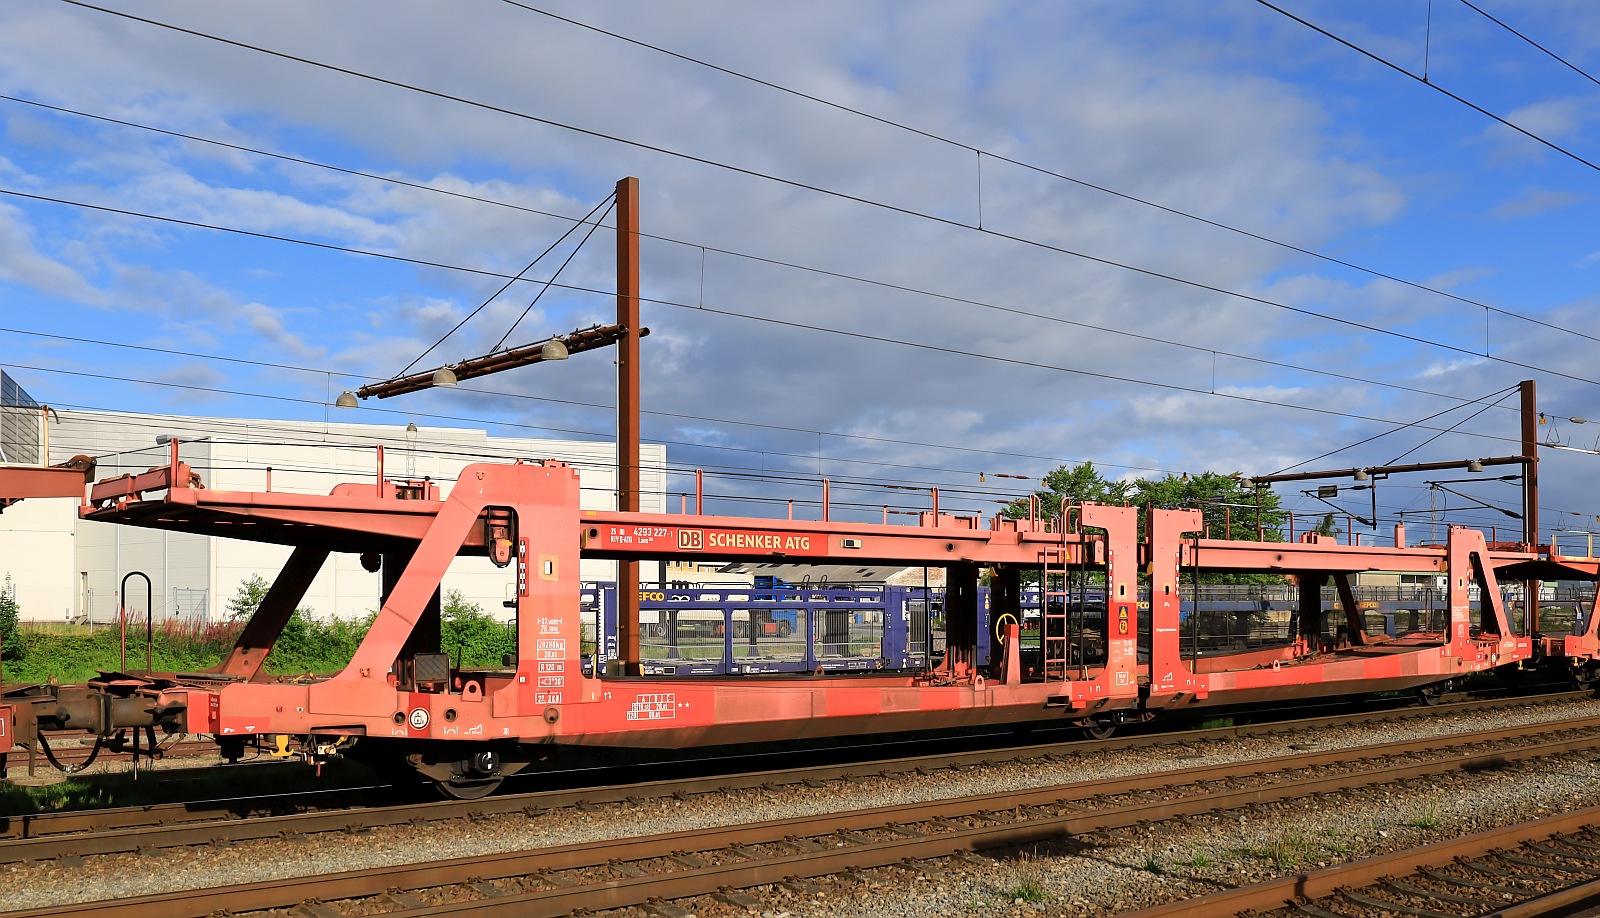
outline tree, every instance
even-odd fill
[[[1058,515],[1061,507],[1087,502],[1111,504],[1131,503],[1140,510],[1139,538],[1145,537],[1146,509],[1199,509],[1203,516],[1202,538],[1279,541],[1288,516],[1281,508],[1275,491],[1245,487],[1240,476],[1206,472],[1196,476],[1167,476],[1157,479],[1140,479],[1130,482],[1106,480],[1087,462],[1071,468],[1063,466],[1044,476],[1042,489],[1036,493],[1042,517]],[[1206,574],[1201,580],[1218,583],[1280,582],[1279,576],[1260,574]],[[1012,518],[1023,518],[1029,513],[1027,500],[1013,502],[1003,513]],[[1025,574],[1025,582],[1034,582]]]
[[[1169,476],[1159,479],[1143,479],[1135,482],[1133,499],[1139,506],[1160,509],[1200,509],[1203,519],[1202,537],[1213,539],[1283,541],[1282,526],[1287,522],[1287,515],[1280,507],[1278,495],[1269,489],[1245,488],[1238,474],[1228,475],[1206,472],[1196,476]],[[1271,574],[1210,574],[1201,574],[1201,581],[1207,583],[1282,583],[1282,577]]]
[[[1127,501],[1131,488],[1128,482],[1108,480],[1098,473],[1091,462],[1085,462],[1073,468],[1062,466],[1046,474],[1042,482],[1043,488],[1035,493],[1039,500],[1039,515],[1046,518],[1058,515],[1063,505],[1070,506],[1087,502],[1107,504],[1121,504]],[[1011,518],[1026,518],[1029,513],[1029,500],[1021,499],[1008,506],[1002,513]]]
[[[235,595],[225,604],[230,618],[236,620],[247,619],[254,614],[267,594],[270,584],[258,574],[253,574],[249,579],[241,582],[238,586]]]
[[[1326,514],[1318,525],[1313,531],[1314,534],[1325,536],[1331,536],[1336,537],[1342,534],[1342,530],[1335,524],[1335,513],[1330,511]]]
[[[1141,508],[1201,510],[1204,518],[1204,537],[1216,539],[1282,541],[1280,529],[1287,521],[1287,515],[1280,507],[1278,495],[1269,489],[1245,488],[1239,476],[1205,472],[1195,476],[1169,476],[1159,479],[1141,479],[1133,483],[1132,501]]]

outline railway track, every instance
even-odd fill
[[[1494,699],[1459,702],[1431,708],[1409,708],[1087,741],[1081,740],[736,773],[500,795],[479,800],[373,805],[365,803],[379,788],[339,789],[297,795],[36,814],[0,818],[0,864],[241,841],[279,836],[374,829],[379,827],[588,806],[672,796],[701,795],[748,788],[793,786],[865,777],[979,767],[1008,762],[1078,755],[1088,752],[1180,746],[1242,737],[1313,731],[1332,727],[1395,722],[1450,713],[1499,710],[1527,705],[1529,699]],[[1591,699],[1589,693],[1570,693],[1537,699],[1544,704]]]
[[[945,857],[970,858],[973,852],[1240,809],[1352,791],[1465,771],[1500,768],[1516,762],[1600,748],[1600,716],[1571,721],[1518,727],[1130,776],[686,831],[224,887],[218,887],[7,914],[6,918],[76,914],[88,909],[113,918],[174,918],[224,912],[238,914],[294,907],[322,918],[381,912],[412,917],[453,914],[537,916],[618,907],[693,896],[718,895],[738,906],[757,902],[737,890],[781,884],[805,891],[808,879]]]
[[[1208,918],[1245,913],[1276,918],[1355,918],[1403,914],[1425,918],[1456,918],[1460,916],[1496,916],[1506,918],[1575,914],[1600,902],[1600,806],[1588,808],[1355,862],[1130,913],[1126,918]]]

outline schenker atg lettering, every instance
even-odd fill
[[[811,547],[812,537],[808,535],[797,535],[719,532],[711,531],[706,534],[707,548],[742,549],[749,549],[775,551],[808,551]]]

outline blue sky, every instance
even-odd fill
[[[59,407],[487,427],[505,435],[605,436],[615,393],[609,351],[337,413],[327,405],[341,390],[396,373],[538,254],[628,174],[642,181],[645,313],[645,431],[676,467],[817,474],[862,482],[850,500],[913,506],[919,498],[864,482],[939,484],[956,510],[987,513],[1020,486],[993,478],[1091,459],[1118,475],[1276,470],[1533,378],[1552,416],[1596,416],[1599,242],[1592,216],[1600,173],[1255,2],[597,3],[525,4],[935,135],[930,138],[505,3],[106,3],[107,7],[527,115],[519,118],[51,0],[16,0],[0,16],[0,94],[486,199],[450,196],[0,99],[0,189],[470,269],[450,270],[0,194],[0,326],[7,368],[39,399]],[[1600,86],[1455,0],[1419,0],[1283,3],[1284,9],[1420,75],[1426,58],[1429,81],[1593,162],[1600,162]],[[611,237],[602,229],[510,336],[515,345],[614,317]],[[1494,408],[1414,452],[1435,430],[1405,429],[1318,463],[1331,467],[1514,454],[1516,414]],[[1589,74],[1600,74],[1600,11],[1582,2],[1476,4]],[[1546,451],[1545,520],[1586,529],[1600,511],[1592,486],[1600,455]],[[492,303],[422,365],[482,354],[528,306],[537,287],[525,282]],[[1047,175],[1044,169],[1473,301],[1399,284]],[[816,487],[723,478],[717,492],[813,497]],[[1383,490],[1384,513],[1429,505],[1421,481]],[[1544,429],[1561,442],[1593,450],[1600,427],[1561,423]],[[65,340],[67,336],[182,351],[177,355]],[[1484,485],[1473,493],[1511,505],[1510,487]],[[565,249],[529,274],[547,280]],[[634,141],[620,144],[532,118]]]

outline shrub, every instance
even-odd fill
[[[515,628],[502,624],[485,612],[480,605],[468,601],[459,590],[449,590],[441,606],[441,649],[449,653],[464,666],[498,666],[505,655],[516,653]]]
[[[18,629],[20,609],[14,595],[11,576],[8,572],[5,579],[4,587],[0,589],[0,654],[6,660],[18,660],[23,656],[26,648]]]

